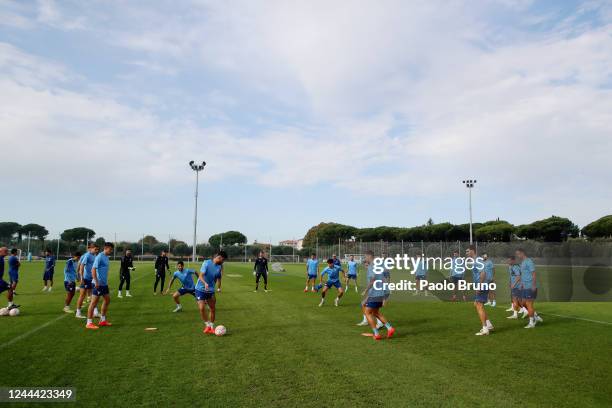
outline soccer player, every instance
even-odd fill
[[[205,325],[203,332],[206,334],[214,334],[214,324],[216,316],[216,309],[215,286],[216,280],[221,278],[222,266],[227,258],[225,251],[219,251],[214,257],[203,262],[195,288],[195,293],[201,317]],[[207,312],[206,307],[207,305],[210,313]]]
[[[124,283],[126,284],[126,297],[132,297],[130,293],[131,271],[135,270],[133,263],[133,259],[132,254],[130,249],[127,249],[124,254],[120,261],[120,282],[118,290],[118,297],[122,299],[122,291]]]
[[[267,292],[268,272],[268,261],[265,257],[263,251],[260,251],[258,257],[255,261],[254,266],[254,271],[256,275],[256,285],[255,292],[259,291],[258,290],[260,278],[263,276],[264,282],[264,291]]]
[[[8,260],[10,285],[11,287],[12,295],[14,295],[19,281],[19,271],[21,264],[17,255],[19,251],[14,247],[10,252],[11,255]]]
[[[510,277],[510,290],[511,294],[512,304],[510,309],[505,311],[512,311],[514,314],[506,318],[510,319],[518,319],[518,311],[522,309],[521,306],[521,299],[522,295],[520,285],[520,281],[521,271],[520,267],[516,261],[516,257],[513,255],[508,258],[508,269]]]
[[[488,299],[488,290],[482,288],[476,291],[474,302],[475,307],[482,325],[482,329],[476,333],[477,336],[488,335],[494,328],[487,315],[484,306]],[[469,245],[467,252],[467,257],[472,259],[474,263],[472,271],[473,279],[473,284],[481,284],[488,283],[492,276],[488,276],[485,270],[477,260],[477,255],[475,245]]]
[[[110,299],[108,283],[108,274],[110,262],[108,257],[112,252],[114,248],[114,244],[110,242],[106,242],[104,245],[103,251],[96,256],[91,270],[92,276],[92,281],[96,283],[92,291],[91,302],[88,309],[86,329],[97,329],[101,326],[111,326],[112,324],[107,321],[107,316]],[[93,324],[94,312],[96,308],[100,297],[104,298],[101,310],[99,325]]]
[[[419,285],[422,280],[427,281],[427,270],[426,261],[423,254],[420,255],[417,255],[417,266],[415,272],[416,287],[414,295],[418,295],[420,292]],[[428,292],[426,288],[423,292],[424,292],[425,296],[428,296]]]
[[[79,274],[81,278],[80,285],[80,292],[77,304],[75,318],[87,318],[81,314],[81,309],[84,301],[87,296],[91,295],[93,286],[92,277],[92,269],[95,259],[99,252],[99,246],[93,242],[88,245],[88,251],[82,255],[79,261]],[[99,313],[97,307],[94,310],[94,317],[98,317]]]
[[[484,261],[484,267],[486,275],[491,277],[489,283],[494,283],[494,272],[495,270],[493,260],[489,259],[488,254],[484,253],[482,257]],[[496,307],[495,292],[494,290],[489,290],[488,299],[484,306],[489,306]]]
[[[318,273],[319,261],[314,253],[311,254],[311,258],[307,260],[306,267],[306,272],[307,276],[306,283],[306,287],[304,288],[304,292],[308,292],[308,285],[311,284],[311,291],[315,293],[315,287],[314,287]]]
[[[71,313],[72,311],[69,306],[74,296],[76,288],[77,272],[78,266],[78,262],[81,255],[80,252],[76,252],[71,258],[67,260],[64,269],[64,285],[66,292],[65,305],[63,311],[67,313]]]
[[[358,263],[354,260],[354,256],[351,255],[349,260],[347,266],[348,271],[346,279],[346,287],[348,291],[349,289],[349,281],[353,279],[355,286],[355,292],[358,293],[357,277],[358,267]]]
[[[346,275],[344,271],[341,267],[335,264],[333,259],[328,259],[327,262],[328,266],[321,272],[320,279],[320,284],[322,285],[323,276],[327,274],[328,275],[327,280],[321,294],[322,297],[319,306],[320,308],[324,304],[327,291],[333,286],[337,288],[338,294],[334,302],[335,306],[338,306],[340,298],[342,298],[344,291],[341,285],[339,277],[341,271],[343,276],[346,280]]]
[[[462,262],[459,261],[459,251],[453,251],[451,267],[450,276],[451,280],[455,286],[454,291],[452,297],[452,301],[456,301],[458,292],[458,286],[460,282],[464,281],[464,277],[465,269]],[[462,295],[464,303],[466,300],[466,296],[464,291]]]
[[[156,258],[155,263],[156,279],[154,285],[154,295],[156,294],[157,286],[161,280],[160,291],[160,295],[163,292],[165,284],[166,270],[170,269],[168,261],[168,257],[166,255],[166,251],[162,251],[160,255]]]
[[[335,267],[336,266],[341,267],[341,262],[334,253],[332,256],[333,263]]]
[[[8,249],[5,247],[0,247],[0,293],[7,291],[8,309],[10,310],[21,306],[13,303],[14,289],[15,286],[13,282],[9,283],[3,280],[4,274],[4,267],[5,269],[4,259],[8,254]],[[10,272],[11,259],[17,252],[14,248],[11,252],[11,257],[9,257],[9,276]],[[17,258],[17,262],[19,262]]]
[[[387,330],[387,338],[391,338],[395,334],[395,329],[380,311],[383,306],[384,301],[387,295],[381,285],[388,280],[388,274],[382,273],[375,273],[373,265],[374,253],[371,251],[366,251],[366,260],[368,264],[367,277],[367,286],[363,293],[365,297],[362,303],[366,318],[373,332],[373,337],[376,341],[383,339],[378,330],[384,325]]]
[[[524,250],[520,248],[515,251],[515,255],[520,265],[520,279],[522,290],[522,300],[524,305],[527,309],[529,318],[529,324],[524,327],[530,329],[535,327],[538,322],[543,322],[543,320],[537,313],[534,308],[534,302],[537,297],[537,293],[538,287],[536,277],[536,271],[534,263],[530,258],[528,258]]]
[[[46,291],[51,292],[53,284],[53,278],[55,265],[56,261],[55,256],[53,256],[51,250],[47,248],[46,252],[45,263],[45,267],[44,271],[43,278],[44,285],[42,291]]]
[[[197,272],[192,269],[184,269],[184,261],[177,261],[177,271],[175,271],[171,280],[164,294],[168,293],[174,281],[177,279],[182,283],[182,287],[172,294],[175,304],[176,302],[176,307],[172,312],[178,312],[182,310],[182,306],[180,301],[180,297],[186,294],[189,294],[195,297],[195,286],[193,276],[195,275],[197,278]]]

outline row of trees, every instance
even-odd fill
[[[309,229],[304,239],[304,246],[309,247],[337,244],[339,240],[343,241],[352,240],[367,242],[383,240],[388,242],[397,241],[415,242],[420,241],[469,241],[469,224],[463,224],[455,225],[448,222],[435,224],[431,219],[425,225],[406,228],[382,226],[371,228],[361,228],[335,223],[321,223]],[[550,242],[561,242],[571,238],[578,237],[581,231],[571,220],[563,217],[553,216],[528,224],[516,226],[504,220],[497,220],[473,224],[473,230],[474,238],[479,241],[498,242],[506,242],[517,239],[527,239]],[[612,216],[607,216],[588,225],[582,230],[582,234],[591,238],[608,237],[612,236]]]

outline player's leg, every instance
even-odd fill
[[[321,293],[321,300],[319,304],[319,306],[323,306],[324,302],[325,302],[325,298],[326,294],[329,289],[329,286],[326,284],[323,288],[322,292]]]
[[[91,329],[96,329],[99,327],[93,323],[94,311],[97,307],[98,301],[98,296],[94,294],[92,294],[91,301],[88,308],[87,315],[87,319],[86,328]]]
[[[118,288],[118,293],[117,297],[120,298],[122,298],[122,292],[125,281],[126,281],[124,273],[120,271],[120,282]]]
[[[361,322],[357,323],[356,325],[360,326],[364,326],[368,324],[367,318],[365,312],[365,304],[363,301],[361,304],[361,309],[363,317]]]
[[[17,282],[15,281],[14,281],[8,285],[7,294],[8,307],[10,311],[10,309],[18,308],[21,306],[19,305],[18,305],[13,302],[14,298],[14,294]]]
[[[102,309],[101,307],[101,312],[99,326],[111,326],[111,323],[107,321],[107,316],[109,305],[111,300],[109,292],[107,286],[104,291]]]
[[[65,305],[63,310],[67,313],[71,313],[70,305],[74,296],[75,292],[75,282],[71,282],[67,281],[64,284],[66,292]]]
[[[173,312],[177,312],[182,310],[182,307],[180,299],[181,295],[180,289],[176,291],[175,291],[172,296],[174,301],[176,305],[175,310],[174,308]]]
[[[49,276],[49,284],[48,291],[50,292],[52,290],[53,284],[53,278],[54,274],[52,271]]]
[[[81,313],[81,309],[86,296],[86,291],[87,291],[84,286],[85,285],[81,285],[79,289],[79,296],[77,300],[75,317],[79,318],[83,318],[82,314]]]
[[[256,286],[255,291],[259,290],[258,289],[259,283],[261,276],[261,274],[258,270],[256,273]]]
[[[489,295],[484,291],[480,291],[477,295],[474,304],[478,314],[482,327],[482,328],[476,335],[487,335],[493,330],[493,326],[489,320],[485,310],[484,305]]]
[[[380,336],[379,331],[376,324],[376,318],[374,313],[377,308],[378,304],[375,302],[367,302],[365,309],[365,314],[369,325],[373,333],[374,340],[379,340],[383,338]]]
[[[335,306],[338,306],[340,300],[344,294],[344,290],[340,284],[339,281],[337,287],[338,292],[337,296],[335,300]]]
[[[374,316],[375,316],[377,320],[377,324],[376,326],[379,330],[383,325],[387,330],[387,338],[391,338],[394,334],[395,333],[395,329],[382,313],[380,309],[380,308],[374,312]]]
[[[209,308],[209,317],[210,325],[214,330],[214,324],[216,316],[216,298],[213,294],[206,302]]]
[[[157,289],[157,287],[161,278],[160,274],[158,273],[156,273],[156,277],[154,285],[154,289],[153,293],[155,296]],[[161,287],[163,288],[163,283]]]
[[[267,293],[268,279],[268,275],[267,271],[264,271],[262,275],[263,275],[264,285],[264,291],[266,291]]]
[[[126,297],[131,297],[130,289],[131,283],[131,271],[128,269],[125,273],[126,291]]]

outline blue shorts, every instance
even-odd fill
[[[522,298],[522,289],[518,288],[512,288],[511,291],[511,296],[515,298]]]
[[[92,295],[95,296],[101,296],[108,295],[109,293],[109,287],[106,285],[100,285],[98,288],[94,287],[92,291]]]
[[[522,292],[522,299],[527,300],[535,300],[537,297],[537,288],[535,289],[523,289]]]
[[[324,285],[328,288],[331,288],[333,286],[339,289],[342,288],[340,281],[331,282],[329,281]]]
[[[426,280],[426,276],[424,275],[415,275],[415,277],[417,281],[420,280]]]
[[[451,276],[451,279],[454,284],[457,285],[460,281],[464,281],[464,277],[462,276]]]
[[[195,296],[195,289],[189,289],[182,287],[178,289],[178,292],[181,297],[182,296],[186,294],[190,294]]]
[[[484,303],[488,302],[488,296],[489,290],[480,290],[482,291],[478,291],[475,296],[474,301],[480,303]]]
[[[350,279],[356,280],[357,279],[357,275],[354,275],[350,274],[348,275],[347,276],[347,280],[351,280]]]
[[[0,293],[4,292],[5,291],[9,288],[9,284],[5,281],[1,279],[0,280]]]
[[[308,280],[315,279],[317,278],[317,275],[312,275],[308,274]]]
[[[214,297],[215,296],[214,292],[208,292],[202,291],[195,289],[195,296],[198,301],[205,301]]]
[[[69,292],[74,293],[76,288],[76,282],[72,281],[64,281],[64,286],[66,291]]]
[[[367,301],[365,305],[368,308],[377,309],[382,308],[383,304],[383,302],[381,301]]]
[[[80,288],[85,289],[92,289],[93,285],[92,284],[92,279],[85,279],[84,277],[83,282],[80,286]]]
[[[49,270],[51,271],[45,271],[43,275],[43,280],[53,280],[54,270]]]

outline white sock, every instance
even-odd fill
[[[87,324],[92,324],[93,323],[92,319],[87,318],[89,319],[87,319]]]
[[[11,307],[13,304],[13,302],[11,301],[8,302],[8,307]]]
[[[532,317],[529,318],[529,323],[532,324],[534,324],[534,318]]]
[[[101,323],[102,321],[106,321],[106,317],[105,315],[101,315],[100,319]]]
[[[487,326],[483,326],[483,330],[487,331],[488,330]]]
[[[486,320],[486,323],[487,327],[492,326],[491,322],[489,321],[491,320]]]
[[[366,322],[367,322],[367,319],[364,313],[363,317],[363,321]]]

